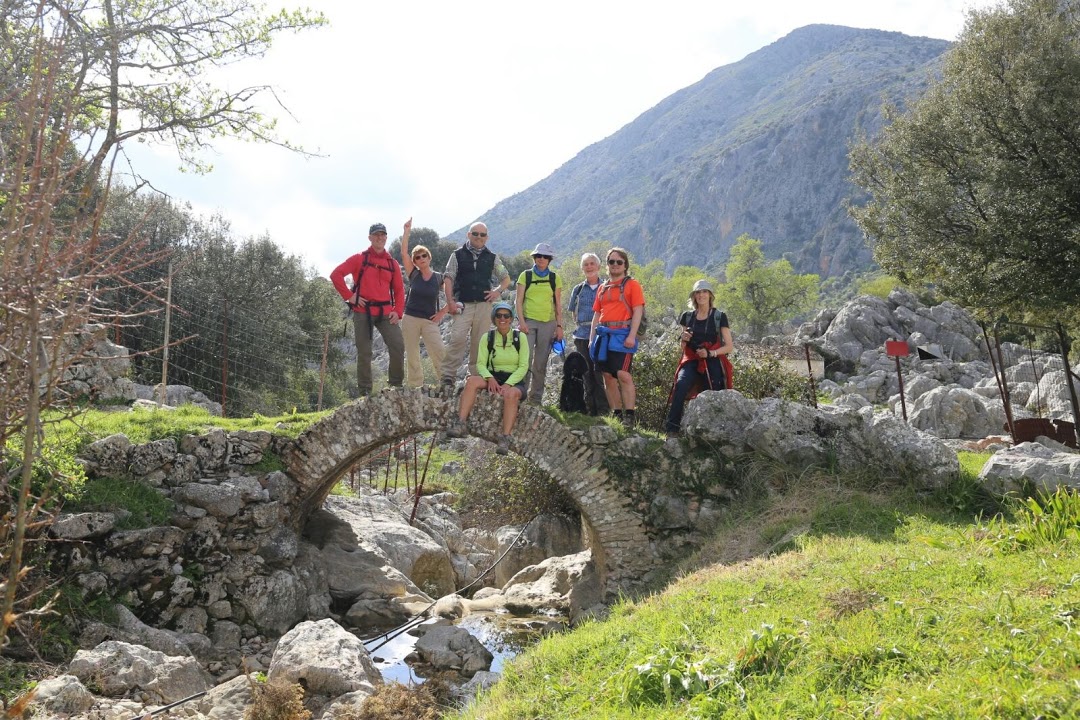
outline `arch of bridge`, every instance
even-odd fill
[[[553,417],[535,407],[521,405],[509,449],[531,461],[548,473],[578,504],[596,564],[609,593],[632,588],[653,565],[651,548],[643,521],[602,465],[603,448],[594,448]],[[317,509],[344,473],[358,461],[383,446],[418,433],[442,429],[456,412],[457,401],[428,389],[392,388],[347,404],[306,430],[283,453],[286,469],[299,488],[294,523],[299,528],[313,510]],[[482,393],[466,425],[470,435],[494,442],[499,438],[502,405],[499,399]]]

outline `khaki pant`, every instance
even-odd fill
[[[420,351],[420,341],[422,340],[433,365],[436,379],[441,378],[441,371],[445,348],[438,325],[428,319],[406,315],[402,318],[401,329],[405,348],[406,370],[406,384],[411,387],[421,387],[424,383],[424,377]]]
[[[477,361],[479,345],[486,331],[491,328],[491,314],[492,302],[478,302],[476,303],[464,303],[464,310],[453,317],[451,333],[442,368],[442,381],[456,381],[458,371],[468,348],[469,358],[468,371],[470,375],[477,375]]]
[[[404,375],[404,345],[400,325],[391,323],[388,317],[378,314],[371,316],[362,312],[353,312],[354,336],[357,352],[357,382],[360,395],[368,395],[372,390],[372,376],[371,367],[373,330],[378,330],[386,345],[389,357],[388,378],[389,385],[398,387],[402,386]]]
[[[542,322],[526,318],[526,323],[529,329],[527,336],[530,354],[531,381],[527,401],[534,404],[542,403],[547,370],[551,348],[554,341],[557,320]]]

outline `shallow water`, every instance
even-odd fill
[[[545,630],[563,624],[558,616],[535,616],[517,617],[505,612],[475,612],[459,620],[456,625],[467,630],[494,655],[490,671],[501,672],[505,663],[539,640]],[[386,637],[380,637],[364,644],[372,654],[374,662],[386,681],[406,684],[423,682],[425,678],[415,673],[404,658],[413,652],[417,638],[407,632],[394,638],[374,651],[370,650],[384,641]]]

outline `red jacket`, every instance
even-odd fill
[[[683,354],[676,372],[676,377],[684,365],[691,362],[698,363],[698,372],[704,377],[706,370],[705,359],[697,357],[696,349],[691,349],[689,343],[683,343]],[[732,381],[733,369],[731,362],[726,353],[717,357],[723,367],[725,374],[725,389],[733,389]],[[705,388],[703,382],[697,382],[687,396],[687,400],[694,398]],[[713,343],[707,343],[701,346],[708,351],[717,350],[723,347],[722,337]]]
[[[383,307],[384,314],[388,314],[391,310],[402,318],[405,296],[402,276],[398,262],[386,252],[377,255],[369,250],[350,257],[331,272],[330,278],[338,292],[345,301],[350,303],[354,302],[357,289],[360,297],[367,301],[378,303],[392,302],[392,306]],[[359,286],[351,292],[345,282],[345,276],[351,276],[355,284],[359,277]],[[363,308],[353,307],[354,312],[363,312]]]

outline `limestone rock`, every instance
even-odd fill
[[[1040,443],[1027,442],[997,451],[985,465],[979,476],[980,480],[993,491],[1001,494],[1023,490],[1025,482],[1029,482],[1042,492],[1053,493],[1059,486],[1080,490],[1080,454],[1072,451],[1057,450]]]
[[[116,514],[105,512],[85,512],[76,514],[61,514],[52,524],[49,529],[49,534],[61,540],[88,540],[103,537],[113,530],[117,521]]]
[[[572,555],[549,558],[537,565],[526,568],[517,573],[503,588],[506,609],[516,614],[529,614],[541,610],[554,610],[568,614],[572,622],[584,611],[602,601],[602,591],[590,550]]]
[[[317,622],[309,621],[299,624],[281,638],[274,653],[268,672],[268,680],[303,684],[310,692],[333,698],[355,691],[374,692],[374,683],[381,682],[381,675],[375,667],[361,641],[329,618]]]
[[[62,716],[75,715],[87,712],[94,703],[94,697],[74,675],[62,675],[56,678],[45,680],[37,684],[32,706],[49,713],[57,714]]]
[[[157,702],[166,704],[208,689],[210,685],[208,677],[194,658],[169,656],[142,646],[116,641],[107,641],[90,650],[79,650],[70,664],[69,672],[83,682],[92,683],[103,695],[117,697],[139,690],[147,693]]]
[[[417,586],[430,594],[440,595],[452,592],[455,588],[455,575],[448,550],[420,529],[410,526],[406,515],[389,500],[378,495],[363,495],[358,498],[330,496],[323,507],[349,525],[358,540],[358,544],[387,558],[389,564],[403,573]]]
[[[465,629],[452,626],[440,627],[436,626],[429,629],[416,643],[416,651],[425,662],[437,669],[455,670],[467,677],[473,677],[476,672],[489,670],[494,657],[482,644]]]

